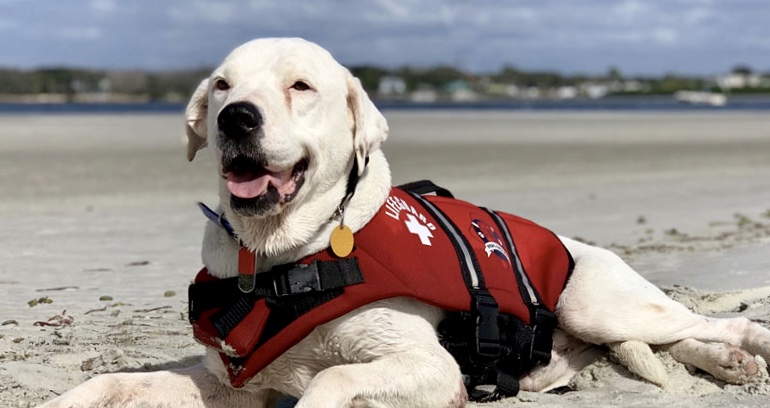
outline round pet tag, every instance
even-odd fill
[[[354,244],[354,237],[352,232],[348,226],[344,225],[340,225],[339,227],[335,227],[332,232],[330,238],[330,246],[335,255],[341,258],[348,256],[352,251]]]

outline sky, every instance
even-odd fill
[[[365,0],[0,0],[0,67],[29,68],[59,66],[122,69],[180,69],[216,66],[232,48],[255,37],[300,36],[326,47],[344,65],[371,64],[391,68],[407,65],[422,67],[447,64],[475,73],[494,72],[507,65],[526,70],[546,70],[569,74],[601,74],[614,65],[625,75],[658,75],[669,73],[712,75],[727,72],[740,63],[761,72],[770,72],[770,0]]]

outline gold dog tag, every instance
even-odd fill
[[[339,227],[335,227],[332,232],[330,238],[330,245],[334,254],[341,258],[347,257],[352,251],[354,244],[354,236],[349,227],[340,223]]]

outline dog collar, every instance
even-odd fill
[[[256,283],[255,279],[257,267],[257,258],[255,253],[243,245],[228,220],[225,218],[224,213],[218,213],[203,203],[199,201],[197,204],[205,216],[211,221],[225,230],[227,234],[238,241],[240,248],[238,252],[238,287],[243,293],[247,293],[251,292],[255,289]]]
[[[215,211],[202,202],[198,202],[197,204],[200,209],[207,218],[211,221],[218,225],[222,228],[232,237],[238,239],[236,234],[229,221],[225,218],[224,213],[219,214]]]

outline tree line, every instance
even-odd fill
[[[45,68],[32,70],[0,69],[0,94],[20,95],[25,94],[59,94],[72,95],[78,93],[113,93],[133,95],[144,95],[153,100],[162,100],[174,95],[185,97],[189,96],[202,79],[208,76],[211,70],[206,68],[157,72],[134,70],[123,71],[119,70],[97,70],[66,68]]]
[[[99,70],[68,68],[46,68],[30,70],[0,69],[0,94],[10,95],[49,94],[107,93],[144,96],[151,100],[181,100],[189,96],[202,78],[206,77],[212,71],[207,66],[194,69],[153,72],[138,70]],[[462,81],[472,87],[478,88],[484,83],[513,84],[521,88],[536,87],[542,89],[552,89],[564,86],[574,86],[593,81],[637,81],[646,85],[642,93],[670,93],[684,89],[706,89],[715,87],[714,78],[683,76],[671,74],[660,77],[624,77],[617,68],[610,68],[605,74],[592,76],[582,75],[565,75],[555,72],[539,72],[525,71],[509,66],[490,74],[472,74],[451,66],[439,66],[428,68],[405,67],[390,69],[374,66],[355,66],[350,68],[352,73],[358,77],[367,91],[376,95],[381,78],[388,76],[396,76],[403,79],[408,92],[426,86],[439,89],[454,81]],[[733,72],[751,72],[747,67],[739,66]]]

